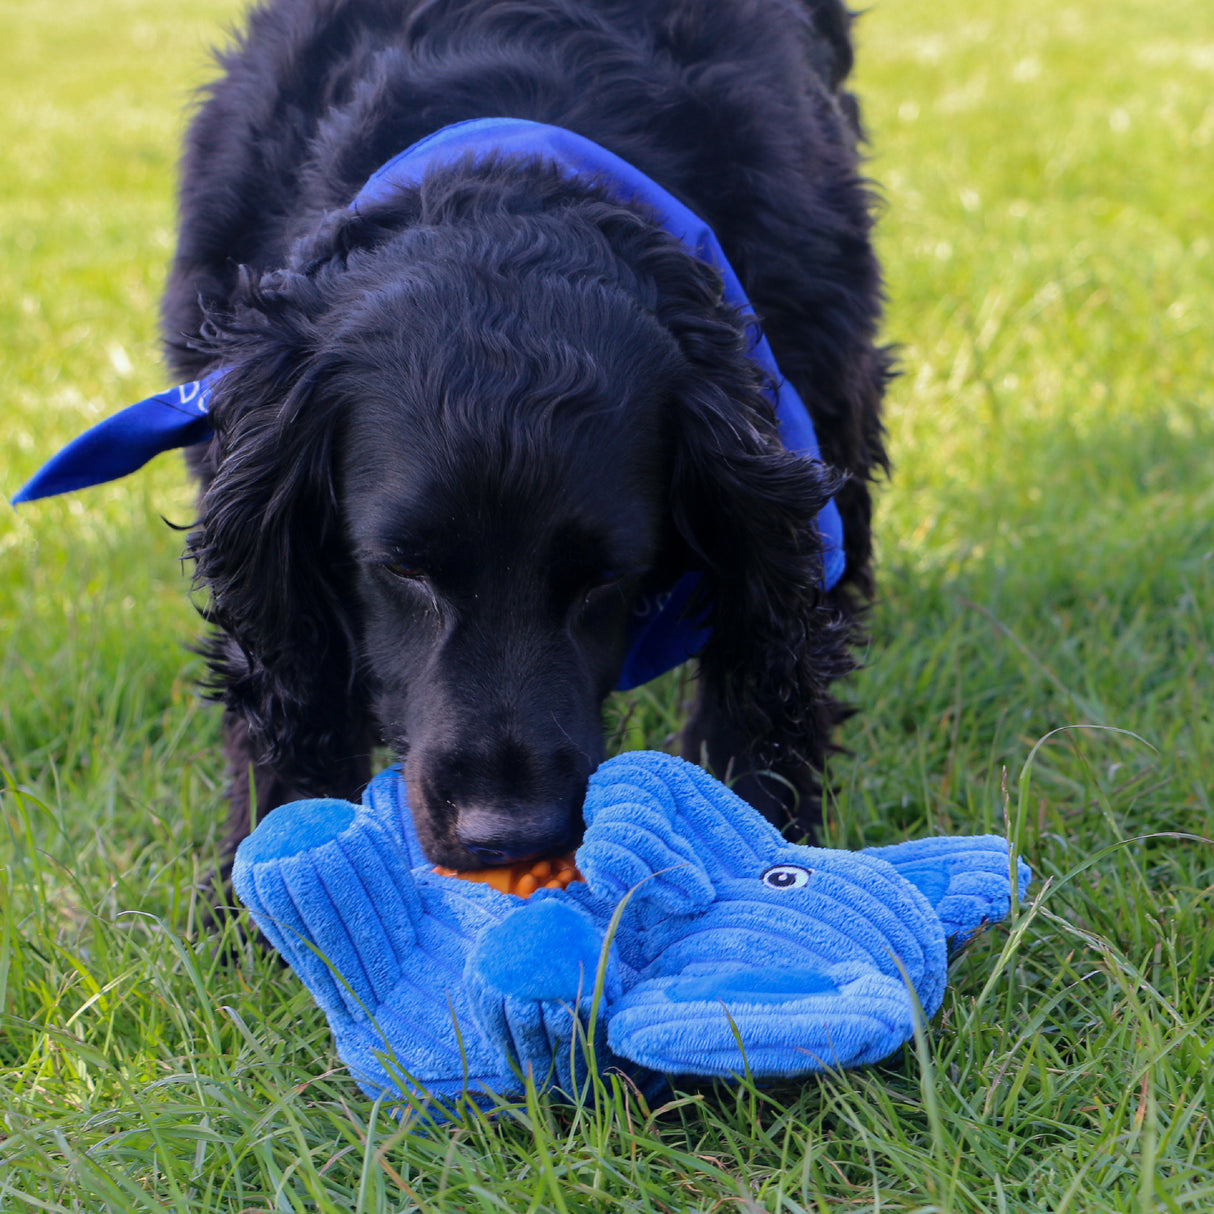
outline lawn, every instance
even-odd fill
[[[1214,16],[1209,0],[958,0],[946,5],[878,0],[858,23],[858,88],[866,108],[890,303],[885,334],[902,349],[887,412],[895,474],[879,495],[880,595],[866,667],[847,692],[861,706],[830,769],[829,843],[855,847],[934,832],[1009,831],[1038,876],[1012,927],[991,932],[955,964],[944,1007],[923,1038],[877,1068],[782,1086],[689,1089],[653,1106],[618,1088],[575,1110],[542,1101],[421,1136],[402,1134],[384,1109],[370,1106],[338,1064],[322,1017],[292,976],[247,948],[221,962],[195,933],[194,885],[215,855],[223,806],[215,710],[197,702],[186,644],[197,627],[174,524],[191,519],[190,489],[174,456],[120,483],[0,514],[0,1211],[700,1211],[1197,1212],[1214,1208],[1214,333]],[[192,88],[210,73],[207,50],[240,11],[234,0],[5,1],[0,8],[0,390],[4,404],[4,495],[81,426],[162,385],[155,307],[172,243],[174,160]],[[610,707],[619,747],[667,744],[681,691],[673,678]]]

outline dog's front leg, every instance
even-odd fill
[[[745,736],[727,709],[701,682],[691,712],[680,738],[681,756],[704,767],[793,839],[814,841],[822,821],[821,798],[821,771],[835,717],[833,702],[822,706],[822,723],[805,736],[797,754],[777,755],[765,762],[755,760],[755,740]]]
[[[278,767],[258,761],[245,719],[230,710],[224,713],[224,747],[228,780],[228,813],[225,835],[219,851],[218,863],[205,878],[202,888],[202,900],[205,907],[203,926],[213,930],[239,910],[231,895],[230,876],[236,849],[257,823],[277,807],[308,796],[309,792]],[[335,765],[323,793],[338,799],[356,801],[371,778],[369,743],[358,756]]]

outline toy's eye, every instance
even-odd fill
[[[766,870],[762,875],[761,882],[770,889],[783,891],[803,887],[808,883],[813,870],[794,865],[777,865]]]

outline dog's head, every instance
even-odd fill
[[[356,744],[369,702],[382,737],[404,756],[417,832],[432,860],[459,868],[525,856],[576,841],[586,780],[602,757],[600,707],[627,656],[629,618],[639,597],[699,568],[712,636],[701,658],[702,674],[756,737],[790,738],[815,679],[801,643],[821,571],[812,520],[836,485],[827,470],[784,451],[737,312],[722,302],[718,277],[650,219],[540,165],[452,169],[366,214],[336,216],[295,252],[291,268],[258,278],[247,273],[236,306],[208,324],[215,358],[228,368],[213,404],[217,467],[191,547],[214,617],[241,650],[221,671],[229,701],[251,721],[270,758],[318,786],[334,747]]]

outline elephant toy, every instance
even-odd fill
[[[484,1104],[522,1094],[528,1070],[539,1086],[571,1094],[589,1065],[623,1069],[641,1085],[664,1076],[777,1078],[879,1062],[912,1036],[917,1016],[933,1016],[944,996],[949,952],[1009,912],[1013,878],[1023,895],[1032,876],[1023,861],[1010,865],[1007,840],[992,835],[925,839],[855,852],[790,844],[750,806],[698,767],[662,753],[633,751],[605,762],[591,778],[584,806],[586,832],[574,859],[581,879],[520,895],[432,870],[417,840],[398,767],[374,778],[359,805],[335,800],[300,801],[273,811],[239,847],[232,884],[260,928],[302,979],[328,1018],[340,1057],[372,1098],[411,1095],[449,1105],[465,1096]]]

